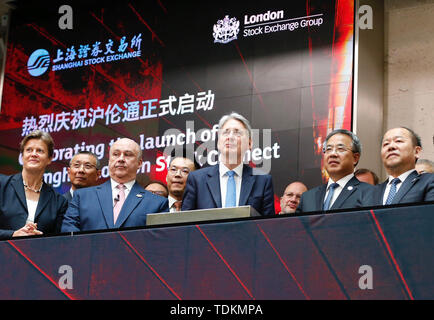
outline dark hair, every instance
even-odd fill
[[[69,165],[70,167],[75,156],[80,155],[88,155],[94,157],[96,161],[96,169],[99,170],[100,170],[100,162],[97,156],[93,152],[87,151],[79,151],[72,157],[69,163]]]
[[[372,176],[374,181],[374,185],[377,185],[379,182],[379,178],[374,172],[370,170],[365,168],[362,168],[355,171],[354,174],[356,176],[360,174],[370,173]]]
[[[170,161],[168,165],[170,166],[170,165],[175,158],[183,158],[188,159],[192,161],[194,165],[194,169],[196,170],[201,168],[201,167],[197,161],[194,152],[193,154],[190,158],[190,156],[185,145],[184,145],[181,152],[180,151],[180,150],[175,148],[171,153],[171,156]]]
[[[167,195],[169,194],[169,191],[166,184],[165,184],[161,181],[157,180],[153,180],[151,181],[145,185],[144,189],[146,189],[149,185],[154,184],[158,184],[162,186],[163,186],[166,191]]]
[[[41,140],[46,144],[48,151],[48,155],[51,159],[54,153],[54,142],[51,136],[48,132],[46,132],[39,130],[35,130],[28,134],[20,143],[20,152],[22,153],[24,152],[24,148],[28,141],[32,139],[36,139]]]
[[[324,152],[328,141],[331,137],[337,134],[344,134],[348,136],[352,139],[352,152],[361,154],[362,150],[361,142],[360,141],[358,137],[352,132],[348,130],[342,129],[336,129],[334,130],[328,134],[323,144],[323,152]]]
[[[411,129],[403,126],[402,128],[406,130],[410,133],[413,145],[414,146],[418,146],[422,148],[421,138]]]

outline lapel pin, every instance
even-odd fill
[[[350,191],[353,190],[353,186],[349,186],[347,189]]]
[[[140,194],[136,194],[136,197],[140,198],[144,197]]]

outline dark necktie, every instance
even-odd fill
[[[385,204],[388,205],[392,203],[394,197],[395,197],[397,189],[397,184],[401,182],[399,178],[394,178],[391,182],[391,186]]]
[[[329,191],[324,203],[323,210],[329,210],[331,201],[334,193],[335,188],[339,187],[339,184],[335,183],[332,183],[329,187]]]

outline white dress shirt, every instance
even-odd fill
[[[225,207],[227,188],[228,177],[227,172],[231,170],[226,167],[222,162],[219,162],[220,186],[222,205],[223,209]],[[243,167],[243,163],[241,163],[241,164],[232,170],[233,171],[235,172],[234,178],[236,186],[236,203],[237,207],[239,205],[239,201],[241,188],[242,179]]]
[[[169,206],[169,212],[177,212],[175,207],[174,204],[176,202],[180,200],[177,200],[171,196],[169,194],[168,198]]]
[[[28,215],[26,223],[30,222],[34,223],[36,211],[38,203],[38,201],[30,200],[26,198],[28,213]]]
[[[116,182],[115,180],[111,179],[111,184],[113,200],[113,208],[115,204],[115,199],[117,199],[120,191],[121,190],[116,187],[121,183]],[[126,200],[135,182],[135,180],[131,180],[131,181],[124,183],[125,187],[126,187],[124,191],[125,193],[125,198]]]
[[[396,191],[395,196],[399,189],[402,185],[402,184],[405,180],[415,169],[411,169],[397,177],[398,179],[399,177],[400,181],[396,186]],[[383,205],[385,205],[386,201],[390,191],[391,186],[391,182],[394,178],[393,176],[389,176],[388,178],[388,182],[383,196]]]
[[[354,177],[354,173],[352,173],[344,177],[337,181],[336,182],[340,187],[336,187],[334,190],[334,191],[330,204],[329,208],[331,208],[335,201],[338,197],[344,188],[347,183]],[[332,180],[332,178],[329,178],[327,186],[326,196],[325,194],[324,201],[326,199],[329,192],[330,188],[329,188],[331,184],[335,183],[335,181]]]

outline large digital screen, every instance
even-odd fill
[[[287,184],[296,180],[303,182],[310,188],[322,183],[327,177],[322,165],[322,143],[329,130],[338,128],[351,129],[354,51],[354,0],[311,0],[238,2],[222,0],[217,2],[156,0],[127,2],[79,1],[69,3],[72,21],[59,9],[64,3],[51,2],[46,7],[35,3],[18,3],[11,15],[0,117],[0,173],[11,174],[21,171],[19,143],[25,135],[36,129],[48,131],[55,141],[55,153],[44,179],[62,194],[70,188],[66,169],[72,156],[81,149],[94,152],[103,164],[101,183],[109,178],[107,163],[109,146],[118,138],[127,137],[138,142],[143,152],[143,164],[137,176],[142,186],[151,180],[165,180],[168,159],[173,149],[185,147],[193,153],[201,166],[214,165],[218,158],[216,143],[219,118],[233,111],[240,113],[250,121],[253,129],[253,149],[244,157],[247,163],[273,176],[276,206],[279,211],[278,200]]]

